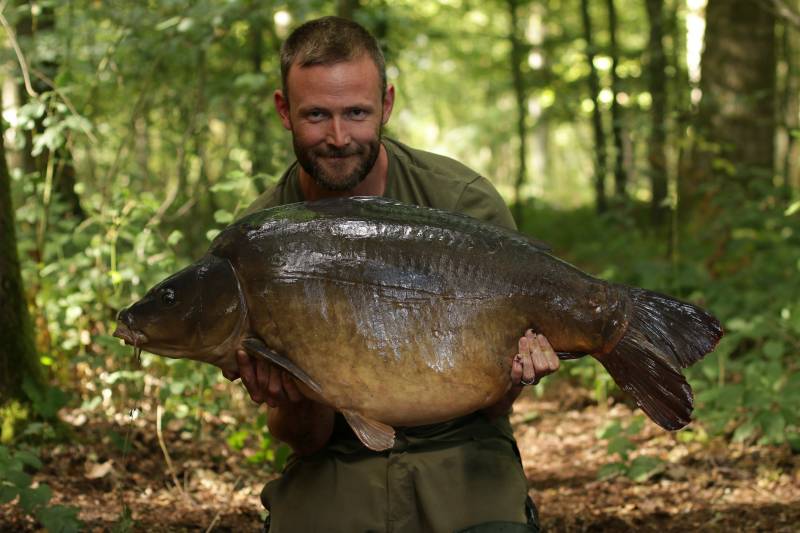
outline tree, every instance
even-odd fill
[[[16,236],[14,210],[11,196],[10,175],[6,161],[3,134],[4,127],[0,126],[0,401],[23,396],[22,385],[26,379],[38,381],[40,376],[31,322],[27,306],[21,275]]]
[[[776,53],[775,46],[775,19],[773,13],[762,4],[745,0],[709,0],[706,10],[706,24],[705,47],[702,55],[700,88],[702,92],[698,115],[695,123],[698,139],[693,148],[692,168],[687,178],[681,181],[680,201],[683,210],[690,209],[699,202],[708,200],[723,190],[728,194],[738,194],[750,199],[763,198],[772,188],[775,128]]]
[[[664,203],[667,193],[666,138],[666,58],[663,43],[663,18],[664,0],[647,0],[646,4],[650,29],[648,51],[649,59],[647,63],[649,91],[652,99],[650,139],[648,149],[649,174],[651,187],[651,214],[653,223],[658,226],[664,222],[665,208]]]
[[[596,53],[588,0],[581,0],[581,10],[586,48],[586,57],[589,69],[588,83],[593,104],[592,121],[595,141],[594,145],[595,157],[595,184],[596,206],[597,211],[601,213],[605,211],[607,207],[605,188],[605,181],[607,165],[606,137],[602,119],[599,98],[600,88],[599,77],[594,62]]]
[[[614,0],[606,0],[609,23],[609,40],[611,59],[611,85],[612,95],[611,110],[613,139],[615,147],[614,186],[614,194],[617,200],[625,200],[628,178],[625,166],[624,141],[623,137],[624,133],[622,111],[618,98],[620,90],[620,80],[618,71],[619,53],[617,42],[617,18]]]
[[[509,39],[511,46],[510,59],[517,113],[518,161],[517,175],[514,188],[514,215],[518,225],[522,224],[522,207],[521,190],[526,180],[527,168],[527,99],[528,101],[527,90],[522,70],[523,59],[526,55],[522,39],[520,35],[519,4],[519,0],[507,0],[507,6],[510,17]]]

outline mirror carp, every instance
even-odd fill
[[[714,349],[723,333],[718,320],[698,307],[658,293],[599,280],[550,254],[546,246],[524,235],[456,213],[404,204],[379,197],[355,197],[285,205],[257,212],[234,223],[215,237],[206,256],[153,287],[141,300],[119,313],[116,336],[139,349],[161,355],[203,361],[226,371],[236,371],[235,350],[242,345],[253,356],[264,357],[294,375],[304,393],[341,411],[363,443],[373,450],[386,450],[394,444],[394,427],[422,425],[449,420],[494,404],[511,388],[510,371],[519,338],[528,327],[545,336],[563,360],[591,354],[654,422],[671,431],[689,423],[693,406],[693,393],[681,371]]]

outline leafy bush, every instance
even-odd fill
[[[77,517],[78,510],[74,507],[49,504],[52,497],[52,491],[48,485],[41,483],[35,486],[31,476],[27,471],[40,469],[42,464],[36,453],[30,450],[18,450],[14,451],[0,444],[0,504],[6,504],[18,498],[18,504],[25,513],[34,516],[48,532],[67,533],[80,531],[81,523]]]

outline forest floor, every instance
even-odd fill
[[[517,402],[512,417],[534,500],[540,509],[542,526],[549,531],[800,531],[800,455],[793,455],[787,448],[737,445],[720,440],[685,442],[649,423],[634,439],[638,446],[635,453],[658,457],[664,461],[662,471],[641,484],[621,476],[599,481],[598,470],[615,459],[607,454],[607,443],[596,435],[610,419],[631,420],[631,411],[621,403],[605,410],[589,402],[586,395],[564,383],[552,388],[541,398],[526,397]],[[230,450],[223,437],[210,430],[200,441],[173,423],[166,426],[163,433],[176,476],[172,477],[159,444],[154,419],[119,417],[117,422],[89,420],[77,412],[65,417],[76,424],[74,443],[57,445],[41,452],[44,467],[34,476],[35,481],[49,484],[54,493],[53,502],[77,506],[87,531],[258,531],[264,514],[258,496],[262,485],[270,476],[266,468],[248,464],[241,453]],[[12,503],[0,506],[0,531],[35,531],[37,526]],[[114,442],[128,433],[132,448],[125,455]],[[130,509],[129,520],[123,521],[123,508]],[[182,486],[177,490],[173,478]]]

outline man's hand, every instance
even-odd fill
[[[519,340],[518,347],[519,351],[512,362],[511,377],[512,384],[516,386],[537,385],[541,378],[558,370],[561,363],[552,347],[543,335],[533,333],[530,329]]]
[[[232,381],[240,377],[252,400],[257,403],[267,403],[270,407],[268,414],[267,423],[271,434],[278,439],[288,443],[298,455],[306,455],[316,452],[326,444],[333,432],[334,418],[334,410],[330,407],[307,398],[299,389],[293,377],[286,371],[261,358],[252,357],[241,349],[236,352],[239,373],[222,373],[226,378]]]
[[[299,402],[305,398],[299,389],[293,377],[286,371],[261,358],[254,358],[241,349],[236,351],[236,358],[239,369],[239,376],[225,374],[226,378],[233,380],[240,377],[252,400],[258,404],[265,403],[271,407],[277,407]]]
[[[490,418],[505,415],[509,412],[513,403],[519,395],[525,385],[537,385],[541,378],[557,370],[560,366],[560,362],[552,347],[544,336],[535,334],[530,328],[518,341],[518,352],[512,361],[511,374],[512,387],[504,397],[494,405],[483,410],[484,414]]]

